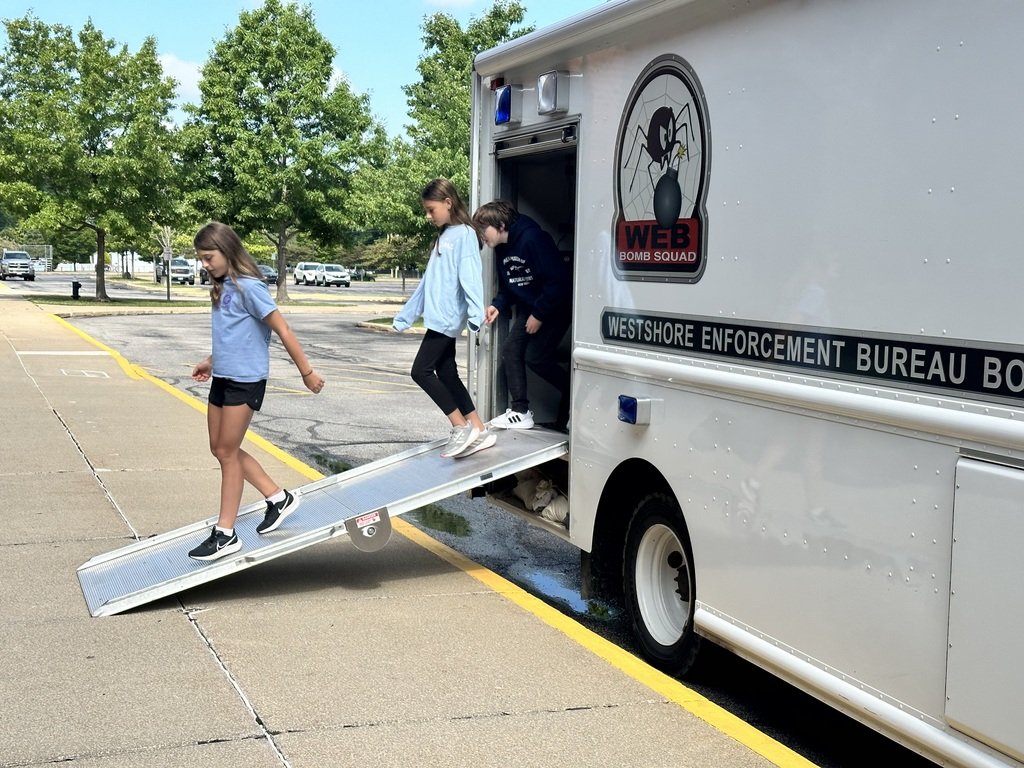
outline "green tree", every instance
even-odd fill
[[[167,207],[174,176],[171,151],[173,139],[169,119],[174,93],[174,81],[163,76],[152,37],[146,39],[137,53],[130,53],[87,22],[76,37],[66,25],[46,25],[31,15],[5,22],[8,41],[0,56],[0,169],[0,206],[23,218],[23,225],[49,231],[91,231],[96,236],[96,298],[107,301],[104,278],[107,234],[120,241],[142,242],[140,238]]]
[[[199,212],[235,226],[240,233],[261,232],[276,246],[277,269],[284,275],[288,242],[300,231],[323,243],[337,242],[352,222],[347,207],[352,175],[360,161],[363,144],[372,125],[366,96],[354,95],[345,81],[332,84],[333,46],[317,31],[310,8],[268,0],[259,9],[241,13],[238,25],[219,42],[203,68],[200,84],[201,104],[187,108],[190,117],[184,130],[185,156],[189,167],[193,204]],[[279,282],[277,300],[287,300],[287,281]]]
[[[395,235],[379,239],[362,250],[361,261],[364,266],[372,270],[380,272],[387,272],[396,267],[401,270],[403,292],[405,288],[406,267],[417,265],[423,244],[413,237]]]
[[[468,190],[470,182],[471,78],[473,60],[478,53],[532,31],[533,27],[514,28],[525,18],[525,7],[514,0],[497,0],[484,16],[471,19],[464,31],[455,18],[446,13],[436,13],[426,18],[423,24],[423,40],[426,53],[417,64],[420,82],[404,87],[413,121],[408,133],[419,155],[419,164],[432,169],[431,175],[448,177],[460,190]]]
[[[44,231],[40,232],[42,240],[52,245],[53,266],[63,263],[71,263],[75,265],[75,270],[79,269],[78,264],[84,270],[96,248],[96,239],[93,232],[86,230],[73,231],[66,229],[59,229],[55,231]],[[24,242],[25,232],[19,232],[18,242]]]
[[[354,180],[354,194],[364,227],[400,236],[400,248],[385,242],[371,252],[383,265],[407,267],[422,266],[435,231],[423,216],[419,196],[426,183],[439,175],[448,178],[467,196],[470,186],[471,75],[473,60],[477,54],[498,44],[530,32],[533,27],[518,27],[525,16],[525,7],[516,1],[497,0],[485,15],[471,20],[464,30],[450,14],[436,13],[425,18],[422,26],[425,51],[418,64],[419,82],[404,87],[412,121],[408,129],[409,137],[377,142]]]
[[[359,224],[366,230],[409,236],[423,236],[423,214],[419,201],[419,194],[426,182],[431,178],[430,171],[415,151],[412,144],[401,138],[389,139],[384,138],[374,144],[374,151],[367,153],[366,160],[354,176],[352,193],[353,209],[359,211]]]

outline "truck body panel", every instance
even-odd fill
[[[679,588],[691,617],[686,628],[726,646],[933,759],[957,765],[1023,765],[1024,729],[1014,726],[1024,688],[1024,664],[1007,644],[1024,631],[1024,607],[998,585],[1020,583],[1024,569],[999,543],[1020,530],[1024,472],[1024,352],[1014,311],[1024,266],[1015,256],[1016,185],[1024,164],[1014,146],[1024,106],[1010,95],[1024,74],[1015,31],[1024,28],[1024,5],[1008,2],[754,1],[740,6],[700,0],[619,0],[478,55],[474,72],[473,205],[503,197],[543,225],[573,262],[572,393],[568,479],[570,541],[596,558],[627,545],[648,485],[677,504],[682,519],[678,539],[692,565],[692,590]],[[486,414],[505,409],[499,327],[478,338],[470,358],[477,405]],[[537,413],[551,412],[550,393],[536,380]],[[630,424],[621,403],[638,403],[642,417]],[[495,281],[491,254],[485,250],[485,281]],[[958,477],[970,478],[970,492],[958,490]]]

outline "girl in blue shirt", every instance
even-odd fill
[[[427,329],[413,365],[411,376],[448,418],[451,424],[449,438],[440,455],[445,458],[463,457],[492,446],[496,440],[495,434],[487,430],[477,413],[471,397],[459,376],[456,361],[456,341],[467,324],[472,331],[478,331],[484,318],[482,274],[479,239],[468,212],[452,182],[440,177],[429,183],[420,196],[426,216],[439,231],[420,284],[393,321],[393,329],[402,332],[421,316]]]
[[[300,499],[276,484],[253,457],[240,447],[255,411],[260,410],[269,374],[269,347],[271,331],[277,334],[310,391],[319,394],[324,384],[322,377],[313,370],[301,346],[275,304],[256,264],[232,228],[213,221],[201,229],[194,239],[195,251],[212,279],[212,354],[194,367],[191,378],[202,383],[212,379],[207,412],[210,449],[221,465],[220,516],[209,537],[188,553],[194,560],[211,561],[238,551],[242,545],[233,529],[246,480],[265,496],[267,508],[264,520],[255,528],[259,534],[274,531],[298,507]]]

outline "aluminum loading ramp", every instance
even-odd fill
[[[462,459],[442,459],[439,454],[446,440],[438,440],[291,490],[302,502],[276,531],[261,537],[254,529],[265,514],[265,504],[260,502],[241,508],[235,528],[243,548],[237,553],[209,563],[192,560],[186,553],[207,537],[216,517],[140,541],[86,561],[76,572],[91,616],[113,615],[288,554],[339,535],[350,534],[356,547],[369,551],[381,548],[390,536],[390,518],[563,456],[569,451],[565,433],[538,429],[499,432],[496,446]]]

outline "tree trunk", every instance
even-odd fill
[[[96,285],[96,299],[100,301],[111,301],[105,290],[105,230],[100,227],[94,227],[97,239]]]
[[[287,260],[286,261],[287,245],[290,236],[287,230],[287,225],[282,223],[279,227],[277,243],[276,266],[278,273],[278,281],[276,297],[277,304],[279,304],[288,300]]]

